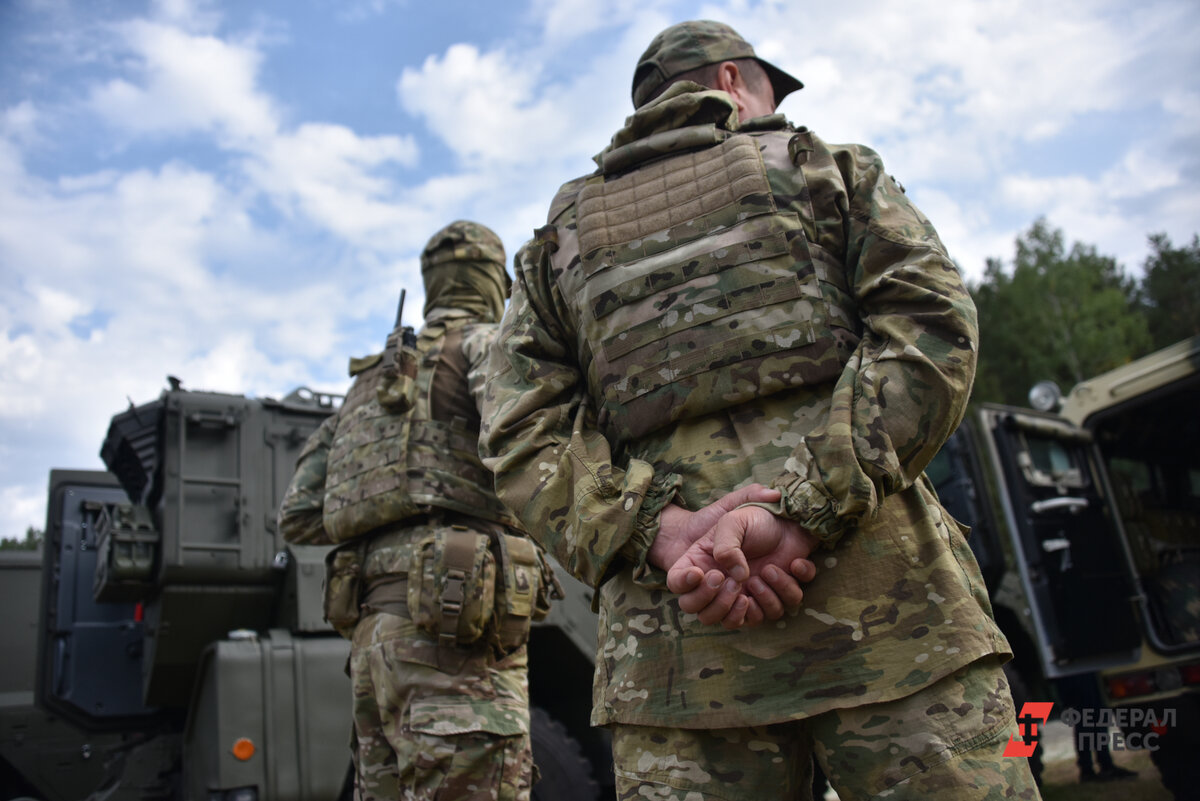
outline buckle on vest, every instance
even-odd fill
[[[467,576],[463,570],[456,568],[452,568],[447,573],[446,581],[440,602],[442,621],[439,630],[439,638],[445,645],[454,646],[457,636],[458,620],[463,608],[464,594],[463,590]]]

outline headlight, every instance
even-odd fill
[[[1034,385],[1029,392],[1028,399],[1032,408],[1045,412],[1056,411],[1060,405],[1062,394],[1056,383],[1049,380],[1043,380]]]

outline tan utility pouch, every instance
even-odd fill
[[[412,408],[415,402],[417,393],[417,378],[419,355],[416,346],[416,337],[412,328],[405,326],[394,329],[388,337],[382,359],[382,378],[376,390],[377,401],[391,414],[404,414]]]
[[[490,538],[456,525],[439,531],[418,543],[409,577],[408,596],[409,612],[416,626],[438,638],[440,644],[446,646],[465,646],[476,642],[484,633],[492,619],[496,581],[496,563],[489,546]]]
[[[562,598],[562,590],[538,546],[527,537],[496,533],[494,540],[500,563],[499,578],[496,594],[494,637],[496,646],[503,654],[522,646],[528,639],[531,622],[544,619],[550,610],[551,597]]]
[[[323,602],[324,617],[340,635],[348,639],[352,638],[354,629],[361,615],[361,600],[363,588],[363,568],[366,550],[366,540],[361,540],[344,544],[329,551],[326,557],[325,589]]]

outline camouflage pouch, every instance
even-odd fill
[[[376,392],[377,401],[389,412],[395,414],[403,414],[411,409],[415,403],[417,391],[417,376],[419,357],[415,332],[411,327],[405,326],[394,329],[388,337],[382,359],[382,378]]]
[[[421,629],[437,637],[442,646],[465,646],[476,642],[484,633],[492,619],[496,580],[496,563],[489,547],[489,537],[469,530],[462,526],[453,526],[438,531],[418,544],[409,576],[408,599],[409,612],[415,624]]]
[[[495,644],[502,654],[518,648],[527,641],[532,621],[543,620],[550,610],[551,598],[562,598],[562,589],[538,546],[529,537],[498,534],[493,536],[499,562],[499,578],[495,598],[495,622],[493,633]]]
[[[361,597],[363,589],[363,567],[365,559],[366,541],[362,540],[349,543],[330,550],[326,557],[326,570],[323,606],[324,617],[340,635],[348,639],[352,638],[354,629],[361,615]]]

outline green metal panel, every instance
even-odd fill
[[[280,801],[336,798],[350,764],[350,684],[344,670],[350,644],[338,637],[293,638],[288,632],[276,629],[261,638],[219,641],[205,653],[191,717],[184,735],[184,781],[190,798],[206,798],[208,792],[243,787],[257,787],[259,797]],[[256,746],[253,755],[243,760],[234,755],[234,744],[246,738]]]

